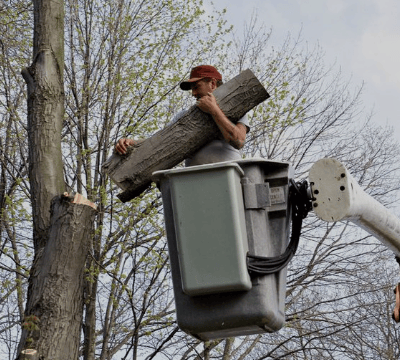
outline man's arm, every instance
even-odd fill
[[[240,123],[236,124],[232,123],[225,115],[219,107],[213,94],[208,92],[208,95],[201,98],[197,101],[196,105],[203,111],[210,114],[213,118],[220,130],[225,140],[232,145],[235,149],[241,149],[244,145],[246,137],[247,129],[245,125]]]

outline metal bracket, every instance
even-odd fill
[[[244,205],[246,209],[265,209],[271,205],[270,196],[270,189],[268,183],[255,184],[250,182],[248,178],[244,177],[241,181],[242,182],[242,186],[244,198]]]

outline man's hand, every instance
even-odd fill
[[[235,148],[240,150],[244,145],[245,141],[247,132],[246,126],[240,123],[236,124],[232,123],[225,115],[221,109],[220,109],[215,97],[211,92],[197,100],[196,104],[202,111],[211,115],[221,132],[225,140]]]
[[[126,154],[127,148],[128,146],[132,146],[136,144],[136,141],[132,139],[129,139],[123,138],[117,141],[115,148],[116,152],[117,152],[122,155]]]
[[[214,115],[216,112],[221,111],[217,103],[215,96],[210,92],[207,95],[202,97],[198,100],[197,99],[196,105],[204,112],[209,114]]]

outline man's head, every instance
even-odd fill
[[[181,89],[186,91],[188,90],[192,90],[192,95],[197,98],[204,96],[209,92],[211,92],[222,83],[222,76],[215,67],[208,65],[201,65],[196,67],[191,70],[190,79],[183,81],[180,85]]]

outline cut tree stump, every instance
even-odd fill
[[[47,241],[40,254],[35,257],[34,264],[30,272],[29,287],[29,294],[25,312],[25,317],[35,316],[38,320],[37,329],[32,330],[23,327],[20,346],[25,349],[17,359],[79,359],[79,347],[75,345],[80,342],[80,334],[82,322],[84,299],[84,287],[85,265],[94,232],[95,205],[79,194],[73,196],[65,193],[52,199],[50,220]],[[40,356],[28,358],[27,354],[36,355],[25,347],[31,347],[35,349]]]
[[[217,138],[220,132],[211,116],[201,111],[195,104],[179,120],[159,131],[151,137],[128,149],[127,154],[121,156],[115,152],[103,165],[102,170],[124,191],[117,195],[122,202],[126,202],[140,195],[152,183],[152,172],[169,169],[175,166],[194,153],[209,142]],[[245,70],[237,76],[219,87],[213,93],[221,109],[234,124],[249,111],[269,97],[268,93],[252,72],[251,70]]]

